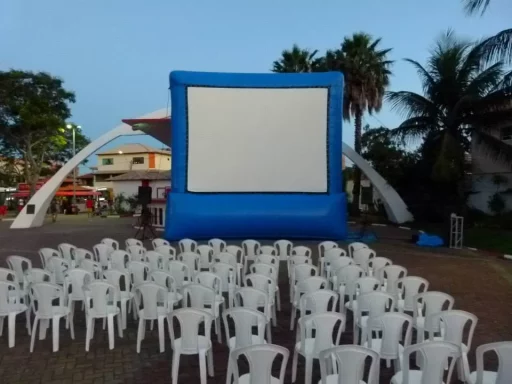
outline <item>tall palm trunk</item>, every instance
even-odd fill
[[[354,167],[354,178],[353,191],[352,210],[352,214],[358,216],[360,212],[360,208],[359,201],[360,203],[361,180],[361,171],[358,167]],[[355,136],[354,149],[359,155],[361,152],[362,121],[363,111],[358,107],[356,107],[355,117],[354,122],[355,128],[354,134]]]

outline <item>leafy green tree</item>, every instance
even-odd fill
[[[294,44],[290,50],[283,50],[280,59],[274,61],[272,71],[279,73],[291,73],[314,72],[320,70],[320,66],[322,62],[321,58],[316,57],[318,52],[318,50],[311,51],[307,49],[300,48],[298,45]]]
[[[71,157],[71,133],[65,129],[65,122],[70,116],[69,104],[75,101],[75,95],[64,88],[62,80],[43,72],[36,73],[17,70],[11,70],[6,72],[0,72],[0,150],[4,153],[10,153],[14,159],[19,159],[23,164],[24,177],[30,188],[31,196],[35,191],[36,184],[44,168],[49,165],[62,164]],[[77,140],[77,151],[87,144],[88,140],[78,129]]]
[[[422,83],[423,95],[408,91],[388,92],[387,99],[393,108],[407,118],[393,133],[395,137],[404,140],[424,139],[423,155],[431,160],[430,176],[434,180],[451,183],[457,186],[457,199],[464,207],[465,202],[463,180],[467,162],[465,155],[470,149],[471,139],[475,140],[486,149],[490,156],[512,164],[512,147],[501,141],[495,134],[497,130],[512,122],[512,106],[510,102],[512,93],[512,74],[503,61],[489,59],[489,49],[488,40],[476,43],[457,38],[452,32],[449,31],[439,39],[428,60],[426,67],[411,59],[405,60],[415,67]]]
[[[393,62],[387,59],[391,49],[379,49],[381,39],[374,39],[367,33],[355,33],[350,37],[346,37],[342,43],[340,49],[328,51],[323,59],[323,69],[343,71],[345,84],[344,88],[344,109],[343,117],[347,120],[354,118],[355,137],[354,150],[361,154],[362,121],[364,113],[378,112],[381,108],[385,90],[389,84],[390,68]],[[353,205],[353,211],[357,213],[359,209],[359,201],[361,181],[361,171],[357,167],[354,174]]]

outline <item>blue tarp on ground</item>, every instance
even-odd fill
[[[438,247],[443,246],[444,243],[442,238],[436,235],[430,235],[426,233],[420,233],[418,240],[416,244],[419,246],[426,247]]]

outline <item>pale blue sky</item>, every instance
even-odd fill
[[[66,87],[75,92],[77,101],[72,107],[73,121],[83,126],[85,133],[93,139],[117,125],[122,118],[134,117],[167,106],[168,76],[171,70],[225,71],[244,72],[268,72],[273,61],[280,56],[281,51],[296,43],[303,47],[324,51],[338,46],[344,37],[358,31],[364,31],[382,39],[382,47],[392,47],[391,59],[398,60],[394,66],[390,89],[419,91],[419,82],[414,69],[399,60],[407,56],[423,63],[435,38],[448,28],[452,28],[462,36],[480,38],[510,27],[512,0],[494,0],[485,17],[466,17],[459,0],[362,0],[354,1],[332,0],[265,0],[253,1],[219,0],[215,1],[199,0],[1,0],[0,5],[0,71],[12,68],[49,72],[64,79]],[[365,121],[373,125],[383,124],[389,127],[397,126],[402,120],[385,105],[376,118],[365,116]],[[352,125],[344,124],[344,140],[351,143],[353,139]],[[131,138],[127,141],[139,140],[157,145],[146,138]]]

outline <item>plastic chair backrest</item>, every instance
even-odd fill
[[[211,325],[213,318],[209,313],[199,309],[191,308],[182,308],[171,312],[170,316],[171,322],[177,317],[179,323],[181,334],[181,350],[187,354],[198,353],[199,351],[198,345],[199,327],[204,322],[204,335],[206,340],[211,340]],[[173,326],[170,326],[170,332],[172,345],[174,345],[176,340]]]
[[[281,346],[270,344],[261,344],[238,349],[234,351],[229,355],[232,362],[234,378],[237,384],[239,376],[237,362],[240,355],[244,355],[249,363],[250,380],[247,384],[284,384],[284,380],[286,368],[289,356],[289,351],[285,348]],[[282,356],[279,372],[279,377],[272,377],[271,373],[273,364],[277,356]]]
[[[364,243],[360,242],[353,242],[348,245],[348,247],[349,257],[353,258],[354,256],[354,251],[364,248],[368,248],[368,245]]]
[[[428,317],[433,314],[440,312],[444,310],[452,310],[454,303],[454,298],[450,295],[443,292],[433,291],[427,291],[419,294],[414,297],[414,307],[418,309],[413,312],[413,320],[416,325],[417,321],[417,317]],[[439,323],[430,324],[435,330],[439,330]]]
[[[52,248],[41,248],[38,253],[39,253],[41,260],[42,267],[45,268],[48,260],[52,257],[61,257],[60,251],[57,250]]]
[[[234,255],[238,263],[242,264],[243,263],[244,251],[241,247],[234,245],[229,245],[225,247],[224,252],[230,253]]]
[[[139,240],[134,238],[129,238],[125,240],[125,248],[127,251],[128,247],[135,245],[142,247],[143,247],[143,245],[142,241]]]
[[[70,263],[74,260],[72,252],[73,249],[77,248],[77,247],[71,244],[67,243],[62,243],[58,245],[58,249],[60,253],[60,256],[66,260]]]
[[[76,267],[79,267],[82,261],[86,259],[92,260],[93,262],[94,258],[94,257],[93,253],[86,249],[82,248],[74,248],[70,250]]]
[[[224,252],[224,250],[227,245],[225,241],[221,239],[217,238],[213,238],[208,241],[208,245],[213,248],[214,254],[218,254],[219,253]]]
[[[234,298],[236,307],[242,307],[247,308],[259,311],[261,307],[266,316],[268,314],[268,309],[269,295],[264,291],[251,287],[244,287],[235,291]]]
[[[107,315],[107,309],[110,301],[113,297],[115,302],[118,300],[117,295],[118,291],[115,286],[104,281],[95,281],[89,284],[88,284],[85,290],[85,295],[90,300],[85,300],[87,311],[94,309],[96,315],[100,316],[99,317]]]
[[[389,259],[385,257],[374,257],[369,260],[368,265],[373,274],[373,276],[376,276],[378,270],[394,263]]]
[[[277,280],[278,276],[278,268],[274,265],[269,264],[265,263],[260,263],[256,262],[252,264],[251,263],[250,269],[249,267],[250,273],[257,274],[262,274],[270,277],[274,279],[275,280]]]
[[[169,261],[168,268],[169,272],[173,277],[177,285],[178,290],[183,286],[184,282],[191,282],[191,273],[189,267],[184,263],[180,261]]]
[[[403,357],[402,376],[402,383],[409,383],[409,376],[411,355],[418,352],[423,362],[421,370],[422,372],[420,384],[435,384],[450,383],[455,362],[460,355],[460,347],[452,343],[441,341],[429,341],[409,346],[404,349]],[[448,365],[448,371],[445,379],[445,368],[449,359],[451,359]]]
[[[222,293],[222,280],[216,273],[203,271],[196,274],[194,278],[195,283],[197,283],[207,287],[213,289],[217,296]]]
[[[41,268],[31,268],[30,270],[26,272],[25,277],[25,281],[29,284],[37,283],[42,282],[47,282],[54,283],[54,278],[52,274],[48,271]]]
[[[211,267],[211,271],[220,277],[223,291],[228,291],[230,287],[232,287],[234,283],[235,277],[235,269],[232,265],[225,263],[214,263]]]
[[[296,265],[303,264],[312,264],[312,261],[310,257],[306,256],[291,255],[288,260],[289,264],[289,268],[293,271],[293,267]]]
[[[327,289],[320,289],[315,291],[307,293],[301,296],[299,306],[301,313],[301,317],[305,315],[307,310],[310,314],[326,312],[335,311],[339,295],[335,292]]]
[[[302,264],[293,265],[292,274],[292,281],[296,283],[297,283],[310,277],[314,276],[318,276],[318,267],[314,266],[310,264],[304,264],[306,263]]]
[[[406,314],[395,312],[388,312],[376,317],[369,318],[367,323],[368,329],[368,334],[372,336],[374,330],[378,336],[382,332],[381,343],[381,347],[379,354],[382,359],[394,359],[399,358],[400,353],[399,344],[400,346],[400,341],[405,331],[404,343],[404,347],[411,345],[412,329],[412,317]],[[371,349],[373,339],[369,336],[368,341],[368,345]]]
[[[148,264],[143,262],[133,261],[128,264],[128,268],[130,272],[132,280],[133,286],[136,286],[143,283],[147,281],[149,277],[149,273],[150,269]]]
[[[386,285],[386,289],[388,293],[396,294],[396,281],[399,279],[407,276],[407,270],[405,267],[398,265],[389,265],[378,270],[378,277],[381,281],[383,285]]]
[[[131,255],[131,260],[134,261],[145,261],[145,256],[146,250],[143,246],[135,245],[131,245],[126,247],[126,251]]]
[[[335,275],[335,272],[344,267],[353,264],[353,259],[347,256],[342,256],[338,258],[337,258],[330,262],[330,276]]]
[[[224,263],[229,264],[235,268],[236,270],[237,266],[237,261],[236,256],[231,253],[225,252],[215,254],[214,252],[213,261],[215,263]]]
[[[255,344],[262,344],[265,342],[264,337],[266,322],[266,318],[264,314],[256,310],[242,307],[235,307],[223,312],[223,320],[225,328],[227,341],[229,345],[230,335],[228,318],[231,318],[234,324],[235,340],[235,344],[233,349],[241,348]],[[253,326],[257,327],[258,342],[254,342],[253,337]]]
[[[320,313],[316,313],[302,317],[299,320],[300,349],[304,355],[305,351],[305,343],[307,339],[314,339],[313,353],[317,354],[322,351],[340,343],[341,334],[346,320],[343,314],[335,312],[324,312]],[[336,327],[339,328],[334,339],[333,337]],[[315,335],[313,338],[313,330],[315,330]]]
[[[323,241],[318,244],[318,253],[319,257],[324,257],[326,251],[336,248],[339,248],[339,246],[336,242],[330,241]]]
[[[341,248],[332,248],[326,251],[325,251],[323,255],[325,263],[329,264],[333,262],[337,259],[342,257],[346,257],[348,258],[345,251]]]
[[[255,260],[255,263],[260,263],[269,264],[274,266],[278,269],[280,260],[278,256],[275,256],[267,254],[261,254],[257,256]]]
[[[20,283],[23,283],[25,274],[28,271],[32,268],[32,264],[31,260],[25,257],[15,255],[7,256],[7,263],[10,269],[14,271]]]
[[[112,269],[116,269],[122,271],[127,271],[127,267],[131,260],[131,255],[127,252],[123,250],[115,250],[115,251],[111,253],[110,258],[111,256],[111,267]]]
[[[310,248],[305,246],[296,246],[292,248],[291,256],[306,256],[310,258],[312,256],[312,252]]]
[[[258,241],[250,239],[249,239],[242,242],[242,247],[244,251],[244,256],[251,257],[249,258],[254,258],[258,253],[259,255],[259,249],[261,245]]]
[[[144,309],[144,319],[158,319],[158,308],[168,309],[168,300],[163,299],[167,297],[168,291],[160,285],[153,282],[145,282],[134,287],[134,295],[138,309]]]
[[[161,238],[157,238],[152,240],[152,244],[153,250],[161,246],[170,246],[170,245],[169,241],[166,240]]]
[[[346,288],[350,288],[350,285],[354,283],[357,279],[365,275],[364,270],[360,266],[353,264],[341,268],[336,271],[338,289],[340,285],[346,285]],[[352,292],[346,290],[345,294],[349,296]]]
[[[78,268],[69,270],[65,281],[65,290],[67,294],[72,294],[76,298],[84,298],[84,287],[90,284],[94,279],[91,273],[84,269]]]
[[[56,284],[43,282],[44,283],[36,283],[31,285],[30,290],[31,301],[37,301],[37,308],[36,313],[41,317],[52,318],[54,314],[53,309],[53,303],[56,298],[60,299],[59,300],[59,306],[63,306],[65,303],[65,296],[64,291],[62,287]]]
[[[9,313],[12,307],[12,304],[19,304],[21,299],[20,294],[19,286],[15,283],[10,281],[0,281],[0,313],[4,316]]]
[[[246,274],[244,280],[245,286],[250,286],[254,288],[259,289],[269,294],[269,296],[274,295],[275,285],[275,280],[268,276],[259,274]]]
[[[293,247],[293,243],[292,242],[288,240],[283,239],[275,242],[274,245],[278,253],[277,256],[282,260],[286,260],[291,255],[291,251]]]
[[[184,307],[189,307],[199,309],[204,309],[212,305],[215,301],[215,291],[211,288],[204,286],[204,285],[192,283],[193,284],[187,284],[183,289],[183,293]]]
[[[149,266],[151,271],[158,270],[163,270],[164,268],[164,256],[158,252],[154,251],[147,251],[145,255],[145,258]]]
[[[264,245],[266,246],[261,246],[259,250],[259,254],[264,255],[278,256],[277,255],[277,250],[274,246],[268,245]]]
[[[131,292],[131,281],[128,272],[112,269],[103,272],[104,279],[110,284],[116,287],[119,291],[126,292]],[[121,290],[121,284],[122,282],[125,290]]]
[[[199,271],[199,261],[200,257],[198,253],[192,252],[183,252],[178,255],[178,260],[186,264],[191,272],[192,273]]]
[[[357,297],[357,316],[358,320],[362,315],[363,317],[363,312],[368,312],[367,316],[370,318],[374,318],[382,315],[387,312],[392,312],[395,308],[395,298],[391,294],[384,292],[378,291],[374,291],[368,293],[362,294]]]
[[[200,257],[199,263],[200,263],[201,268],[209,268],[213,261],[213,249],[211,246],[207,245],[199,245],[196,250]]]
[[[319,353],[319,358],[321,374],[321,384],[328,384],[327,377],[329,373],[327,370],[327,362],[332,362],[333,356],[336,362],[338,379],[335,384],[359,384],[365,382],[371,384],[377,384],[378,380],[377,376],[379,371],[379,366],[380,362],[379,355],[371,349],[356,345],[343,345],[325,350]],[[365,364],[370,358],[370,367],[366,373],[367,378],[364,382],[365,377]]]
[[[506,341],[502,342],[498,342],[480,345],[476,350],[476,364],[477,368],[476,379],[476,383],[472,384],[485,384],[483,375],[484,373],[484,356],[486,352],[494,351],[498,358],[498,367],[496,373],[495,384],[509,384],[512,379],[512,341]]]
[[[53,273],[56,284],[64,284],[65,276],[70,267],[69,263],[65,259],[58,257],[51,257],[47,262],[47,266],[46,266],[49,271]]]
[[[116,240],[109,238],[103,238],[101,241],[101,243],[105,244],[110,247],[114,249],[114,250],[118,250],[120,249],[119,242]]]
[[[376,252],[373,250],[369,248],[362,248],[358,249],[353,252],[353,256],[354,264],[361,266],[366,273],[369,269],[369,262],[372,258],[376,257]]]
[[[415,276],[407,276],[396,281],[396,286],[395,291],[403,298],[404,302],[404,310],[409,311],[415,311],[414,302],[415,296],[428,290],[429,284],[427,280],[421,277]]]
[[[157,247],[153,250],[163,255],[167,260],[175,260],[176,258],[176,252],[175,248],[169,245],[164,245]]]
[[[425,331],[427,331],[429,335],[429,339],[432,341],[437,331],[436,326],[441,320],[443,330],[442,335],[443,340],[454,344],[460,346],[464,343],[470,351],[474,331],[478,321],[478,317],[473,314],[462,310],[449,310],[436,313],[431,315],[425,319]],[[469,323],[469,329],[465,326]]]
[[[82,269],[84,269],[88,271],[92,274],[94,279],[98,279],[100,277],[102,269],[101,264],[89,259],[83,259],[78,267]]]
[[[189,252],[195,252],[197,248],[198,245],[197,242],[191,239],[185,238],[187,239],[183,239],[178,242],[180,251],[180,253]]]
[[[115,250],[115,249],[108,245],[103,243],[100,243],[93,246],[93,250],[95,258],[95,261],[100,263],[102,267],[108,267],[111,253]]]

